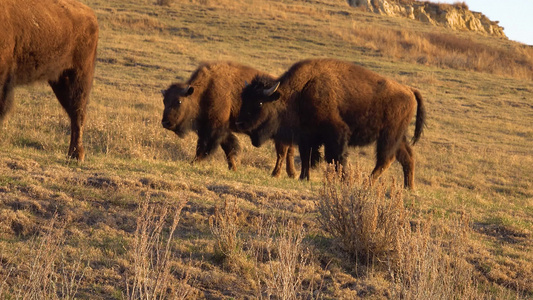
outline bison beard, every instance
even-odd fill
[[[82,142],[82,137],[88,99],[92,84],[98,37],[98,26],[96,17],[90,8],[76,1],[70,0],[58,1],[46,0],[30,0],[26,1],[10,0],[3,0],[0,16],[0,121],[5,117],[12,105],[13,99],[13,90],[16,86],[38,81],[48,81],[59,101],[70,117],[71,125],[71,137],[68,155],[81,161],[85,158]]]
[[[425,121],[425,112],[423,100],[418,91],[381,76],[373,72],[351,63],[332,59],[304,60],[294,65],[277,80],[262,76],[257,77],[242,91],[242,104],[237,123],[240,129],[248,132],[258,144],[267,139],[273,137],[285,142],[291,140],[298,143],[302,162],[302,170],[299,179],[309,179],[309,168],[313,149],[317,149],[319,145],[325,145],[325,158],[328,163],[346,164],[348,145],[361,146],[376,142],[376,165],[371,176],[372,183],[388,168],[395,159],[402,165],[404,173],[404,183],[407,188],[414,188],[414,156],[406,136],[408,126],[416,110],[415,133],[413,139],[413,144],[420,138]]]

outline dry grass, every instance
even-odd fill
[[[459,70],[469,70],[532,80],[533,76],[533,48],[523,45],[513,45],[509,47],[500,47],[493,45],[474,41],[472,38],[459,36],[455,34],[436,32],[425,33],[402,29],[392,30],[384,27],[368,26],[354,22],[352,30],[334,32],[347,41],[358,45],[362,45],[391,58],[409,62]]]
[[[405,227],[397,246],[396,260],[389,261],[390,270],[393,281],[392,295],[404,299],[448,299],[452,298],[467,299],[490,299],[490,294],[479,285],[474,266],[467,261],[467,256],[469,249],[469,236],[471,232],[470,225],[464,218],[456,221],[437,221],[430,217],[426,217],[419,223],[411,227]]]
[[[97,67],[84,138],[87,155],[82,165],[65,159],[70,127],[68,119],[48,86],[40,84],[16,88],[14,110],[0,127],[0,292],[15,299],[20,287],[29,286],[30,265],[47,231],[40,228],[57,213],[68,225],[62,234],[59,225],[49,233],[62,238],[48,240],[61,242],[51,274],[57,297],[71,296],[80,299],[124,299],[143,283],[151,296],[157,283],[141,274],[166,274],[170,287],[166,295],[208,299],[288,297],[338,299],[416,297],[457,293],[457,298],[470,296],[471,287],[480,287],[480,298],[486,290],[491,298],[530,298],[533,294],[533,202],[533,135],[531,111],[531,49],[509,41],[427,26],[417,22],[360,12],[337,0],[299,1],[198,0],[173,2],[171,6],[161,6],[152,0],[121,2],[84,1],[96,11],[101,29]],[[372,209],[359,217],[367,223],[364,231],[385,237],[383,245],[372,236],[363,237],[366,247],[355,251],[360,257],[356,264],[353,255],[348,255],[316,219],[326,166],[321,165],[310,182],[270,178],[270,168],[275,158],[273,144],[254,149],[245,135],[237,136],[244,150],[238,172],[228,172],[221,150],[205,163],[191,165],[196,143],[195,133],[181,140],[160,125],[163,106],[160,91],[174,81],[186,80],[202,60],[235,60],[278,75],[296,61],[311,57],[334,57],[352,61],[421,90],[428,106],[428,128],[415,148],[417,192],[402,192],[401,202],[362,202],[359,209]],[[372,147],[350,149],[349,162],[369,172],[375,163]],[[186,202],[172,236],[173,215],[161,218],[162,205],[176,198]],[[386,213],[386,218],[411,221],[407,227],[373,227],[376,211]],[[401,167],[395,163],[384,175],[381,195],[390,200],[388,177],[401,178]],[[141,218],[140,202],[149,201],[154,207],[150,218]],[[348,186],[339,183],[332,192],[354,194],[358,185]],[[384,253],[402,252],[390,263]],[[149,246],[145,235],[160,241]],[[455,291],[448,284],[464,280]],[[459,222],[462,214],[470,216],[469,222]],[[440,275],[447,284],[434,281]],[[52,289],[38,286],[43,293]],[[497,66],[507,64],[508,72]],[[401,240],[392,246],[386,243]]]
[[[173,0],[157,0],[156,3],[157,5],[164,6],[170,6],[173,2]]]
[[[55,214],[43,227],[42,234],[31,238],[29,244],[28,260],[7,263],[2,269],[7,270],[3,275],[0,287],[0,298],[5,299],[75,299],[78,291],[83,281],[88,265],[83,255],[74,252],[65,245],[65,231],[66,223],[60,220]]]
[[[255,258],[255,276],[258,283],[257,299],[297,299],[308,298],[313,299],[318,297],[320,289],[315,281],[315,276],[309,276],[309,270],[313,269],[310,250],[308,244],[304,242],[306,231],[301,220],[299,221],[287,219],[276,220],[276,218],[265,216],[259,216],[256,238],[251,244],[250,250],[251,256]],[[308,279],[307,286],[303,284],[304,279]]]

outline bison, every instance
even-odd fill
[[[2,0],[2,8],[0,12],[0,121],[4,118],[12,106],[13,102],[13,91],[16,86],[27,84],[37,81],[47,81],[61,104],[70,118],[71,124],[71,137],[68,155],[83,162],[84,156],[84,149],[82,143],[83,128],[86,114],[86,108],[92,84],[95,62],[99,29],[96,16],[90,8],[76,1],[70,0]]]
[[[251,135],[255,146],[260,146],[266,139],[274,137],[283,143],[298,143],[302,166],[300,179],[309,179],[309,165],[311,149],[323,144],[325,148],[325,158],[328,163],[346,164],[347,146],[362,146],[377,141],[376,164],[370,178],[373,183],[391,164],[396,158],[403,167],[404,177],[404,185],[408,188],[414,188],[414,155],[406,136],[408,126],[416,110],[416,118],[413,144],[418,141],[422,133],[426,116],[423,100],[419,91],[396,82],[352,63],[333,59],[312,59],[296,63],[278,79],[265,76],[258,76],[242,90],[242,105],[237,121],[237,127]]]
[[[164,98],[164,109],[162,122],[163,127],[174,132],[181,137],[190,131],[197,131],[198,137],[195,157],[193,162],[202,160],[214,152],[220,144],[225,153],[229,169],[236,170],[237,158],[240,148],[238,140],[234,133],[238,131],[234,124],[241,105],[241,98],[240,94],[244,85],[245,81],[251,81],[255,76],[260,75],[266,78],[272,77],[251,67],[231,62],[210,62],[201,64],[185,83],[174,83],[166,90],[162,91]],[[287,173],[291,178],[296,175],[294,164],[294,146],[290,143],[275,142],[275,146],[277,154],[277,161],[271,176],[279,177],[285,157],[287,162],[286,169]]]

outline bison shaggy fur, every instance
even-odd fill
[[[238,131],[235,125],[236,118],[241,106],[241,92],[246,80],[250,81],[256,76],[260,75],[266,78],[272,77],[251,67],[232,62],[208,62],[200,65],[186,82],[172,84],[168,89],[163,91],[164,100],[164,108],[162,122],[163,127],[174,132],[181,137],[191,131],[197,132],[198,138],[195,157],[192,162],[203,160],[214,152],[220,144],[225,153],[229,169],[236,170],[238,155],[240,151],[240,146],[237,138],[234,133]],[[294,166],[294,145],[276,142],[277,161],[272,176],[279,176],[285,157],[287,162],[287,173],[290,177],[294,177],[296,173]]]
[[[309,179],[310,152],[322,143],[325,147],[325,158],[327,162],[345,165],[347,156],[347,146],[361,146],[376,142],[376,164],[371,176],[371,182],[375,181],[391,164],[396,158],[403,167],[405,187],[414,188],[414,155],[406,136],[410,121],[416,112],[416,120],[413,144],[420,138],[425,121],[424,103],[420,93],[416,90],[384,77],[353,63],[332,59],[315,59],[298,62],[294,65],[278,79],[258,75],[242,92],[242,104],[238,119],[239,129],[249,131],[255,141],[254,145],[259,146],[267,139],[274,136],[279,140],[288,143],[298,143],[302,164],[300,179]]]
[[[16,86],[27,84],[37,81],[48,81],[58,99],[70,118],[71,124],[71,137],[68,155],[80,161],[84,159],[84,151],[82,143],[82,137],[88,99],[92,84],[99,30],[96,17],[90,8],[76,1],[70,0],[2,0],[0,12],[0,121],[4,118],[12,106],[13,100],[13,91]]]

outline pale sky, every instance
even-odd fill
[[[509,39],[521,42],[529,45],[533,45],[533,0],[448,0],[432,1],[433,2],[443,2],[447,3],[464,2],[467,4],[471,11],[475,11],[480,12],[487,16],[491,21],[500,21],[499,25],[504,27],[504,32]]]

